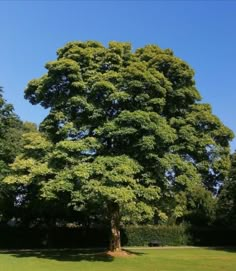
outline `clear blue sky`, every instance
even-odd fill
[[[44,67],[45,63],[56,58],[56,50],[69,41],[78,40],[84,41],[89,40],[98,40],[105,45],[111,40],[132,42],[134,49],[149,44],[156,44],[163,48],[171,48],[177,56],[185,60],[197,72],[195,76],[197,87],[203,97],[203,101],[211,104],[214,112],[222,121],[236,133],[236,6],[236,2],[232,1],[146,1],[54,1],[9,1],[0,1],[0,59],[1,63],[0,80],[0,85],[4,87],[4,97],[14,105],[17,114],[24,120],[40,123],[46,115],[46,111],[38,106],[33,106],[23,98],[23,92],[29,80],[41,76],[45,71]],[[236,140],[232,144],[232,150],[236,150]]]

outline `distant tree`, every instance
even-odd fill
[[[8,164],[14,161],[14,159],[19,152],[20,147],[19,145],[20,131],[22,124],[22,123],[18,117],[14,112],[14,109],[12,105],[7,103],[6,102],[3,97],[3,92],[1,87],[0,89],[0,165],[1,163],[0,170],[0,176],[5,174],[5,171],[9,170],[8,169],[7,164]]]
[[[26,187],[34,183],[38,185],[41,196],[49,200],[65,200],[77,210],[82,210],[90,205],[96,206],[98,213],[104,213],[110,221],[111,231],[110,251],[120,250],[120,226],[122,221],[129,223],[151,221],[151,219],[166,221],[169,216],[182,217],[187,207],[186,199],[198,186],[213,192],[224,181],[229,165],[229,141],[233,136],[232,132],[222,124],[218,118],[212,114],[210,105],[198,103],[201,99],[193,81],[194,72],[186,63],[174,56],[171,50],[163,50],[154,45],[149,45],[132,52],[130,43],[110,42],[108,49],[97,42],[90,41],[86,42],[71,42],[58,51],[58,60],[45,64],[48,72],[40,78],[30,81],[24,95],[33,104],[40,104],[51,111],[39,127],[45,135],[28,138],[29,144],[25,146],[25,153],[16,159],[12,166],[15,173],[5,179],[5,183],[23,183]]]
[[[192,194],[187,195],[187,206],[186,211],[184,215],[184,220],[196,226],[205,226],[212,225],[215,221],[216,217],[216,213],[217,197],[212,195],[212,193],[203,187],[201,186],[196,186],[191,193]]]
[[[226,181],[220,193],[218,202],[217,215],[217,219],[219,223],[224,224],[235,226],[236,224],[236,152],[234,152],[231,156],[231,166],[229,176]]]
[[[17,155],[19,155],[22,149],[23,145],[22,138],[22,134],[31,130],[36,130],[35,124],[29,122],[23,123],[17,115],[15,114],[13,105],[6,102],[3,97],[3,91],[0,87],[0,220],[7,214],[12,215],[14,207],[14,203],[17,192],[14,186],[8,187],[5,183],[1,182],[4,177],[10,174],[10,169],[9,164],[13,162]]]

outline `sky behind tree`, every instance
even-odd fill
[[[56,59],[56,50],[64,46],[66,42],[78,40],[82,41],[91,40],[99,41],[105,45],[111,40],[131,42],[134,50],[148,44],[156,44],[162,48],[172,48],[176,56],[186,61],[195,71],[196,85],[203,98],[203,102],[211,103],[213,112],[230,128],[236,133],[236,108],[235,104],[236,96],[235,56],[236,40],[235,30],[236,26],[236,1],[152,1],[98,1],[18,1],[0,1],[0,33],[1,37],[0,50],[1,67],[0,78],[0,85],[4,87],[4,96],[8,102],[13,103],[17,114],[23,119],[39,124],[48,112],[39,106],[34,106],[24,99],[24,90],[27,84],[31,79],[39,77],[45,73],[44,65],[49,61]],[[236,139],[232,144],[232,150],[236,150]]]

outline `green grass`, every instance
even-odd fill
[[[147,249],[132,250],[136,255],[126,258],[114,258],[97,254],[90,251],[39,251],[16,251],[0,252],[0,271],[109,271],[174,271],[236,271],[236,250],[232,249],[224,249],[184,248],[176,248],[174,249],[159,249],[145,250]]]

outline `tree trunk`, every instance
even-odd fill
[[[116,203],[111,203],[109,206],[110,217],[111,227],[110,245],[109,249],[113,252],[121,251],[120,231],[120,214],[119,205]]]

